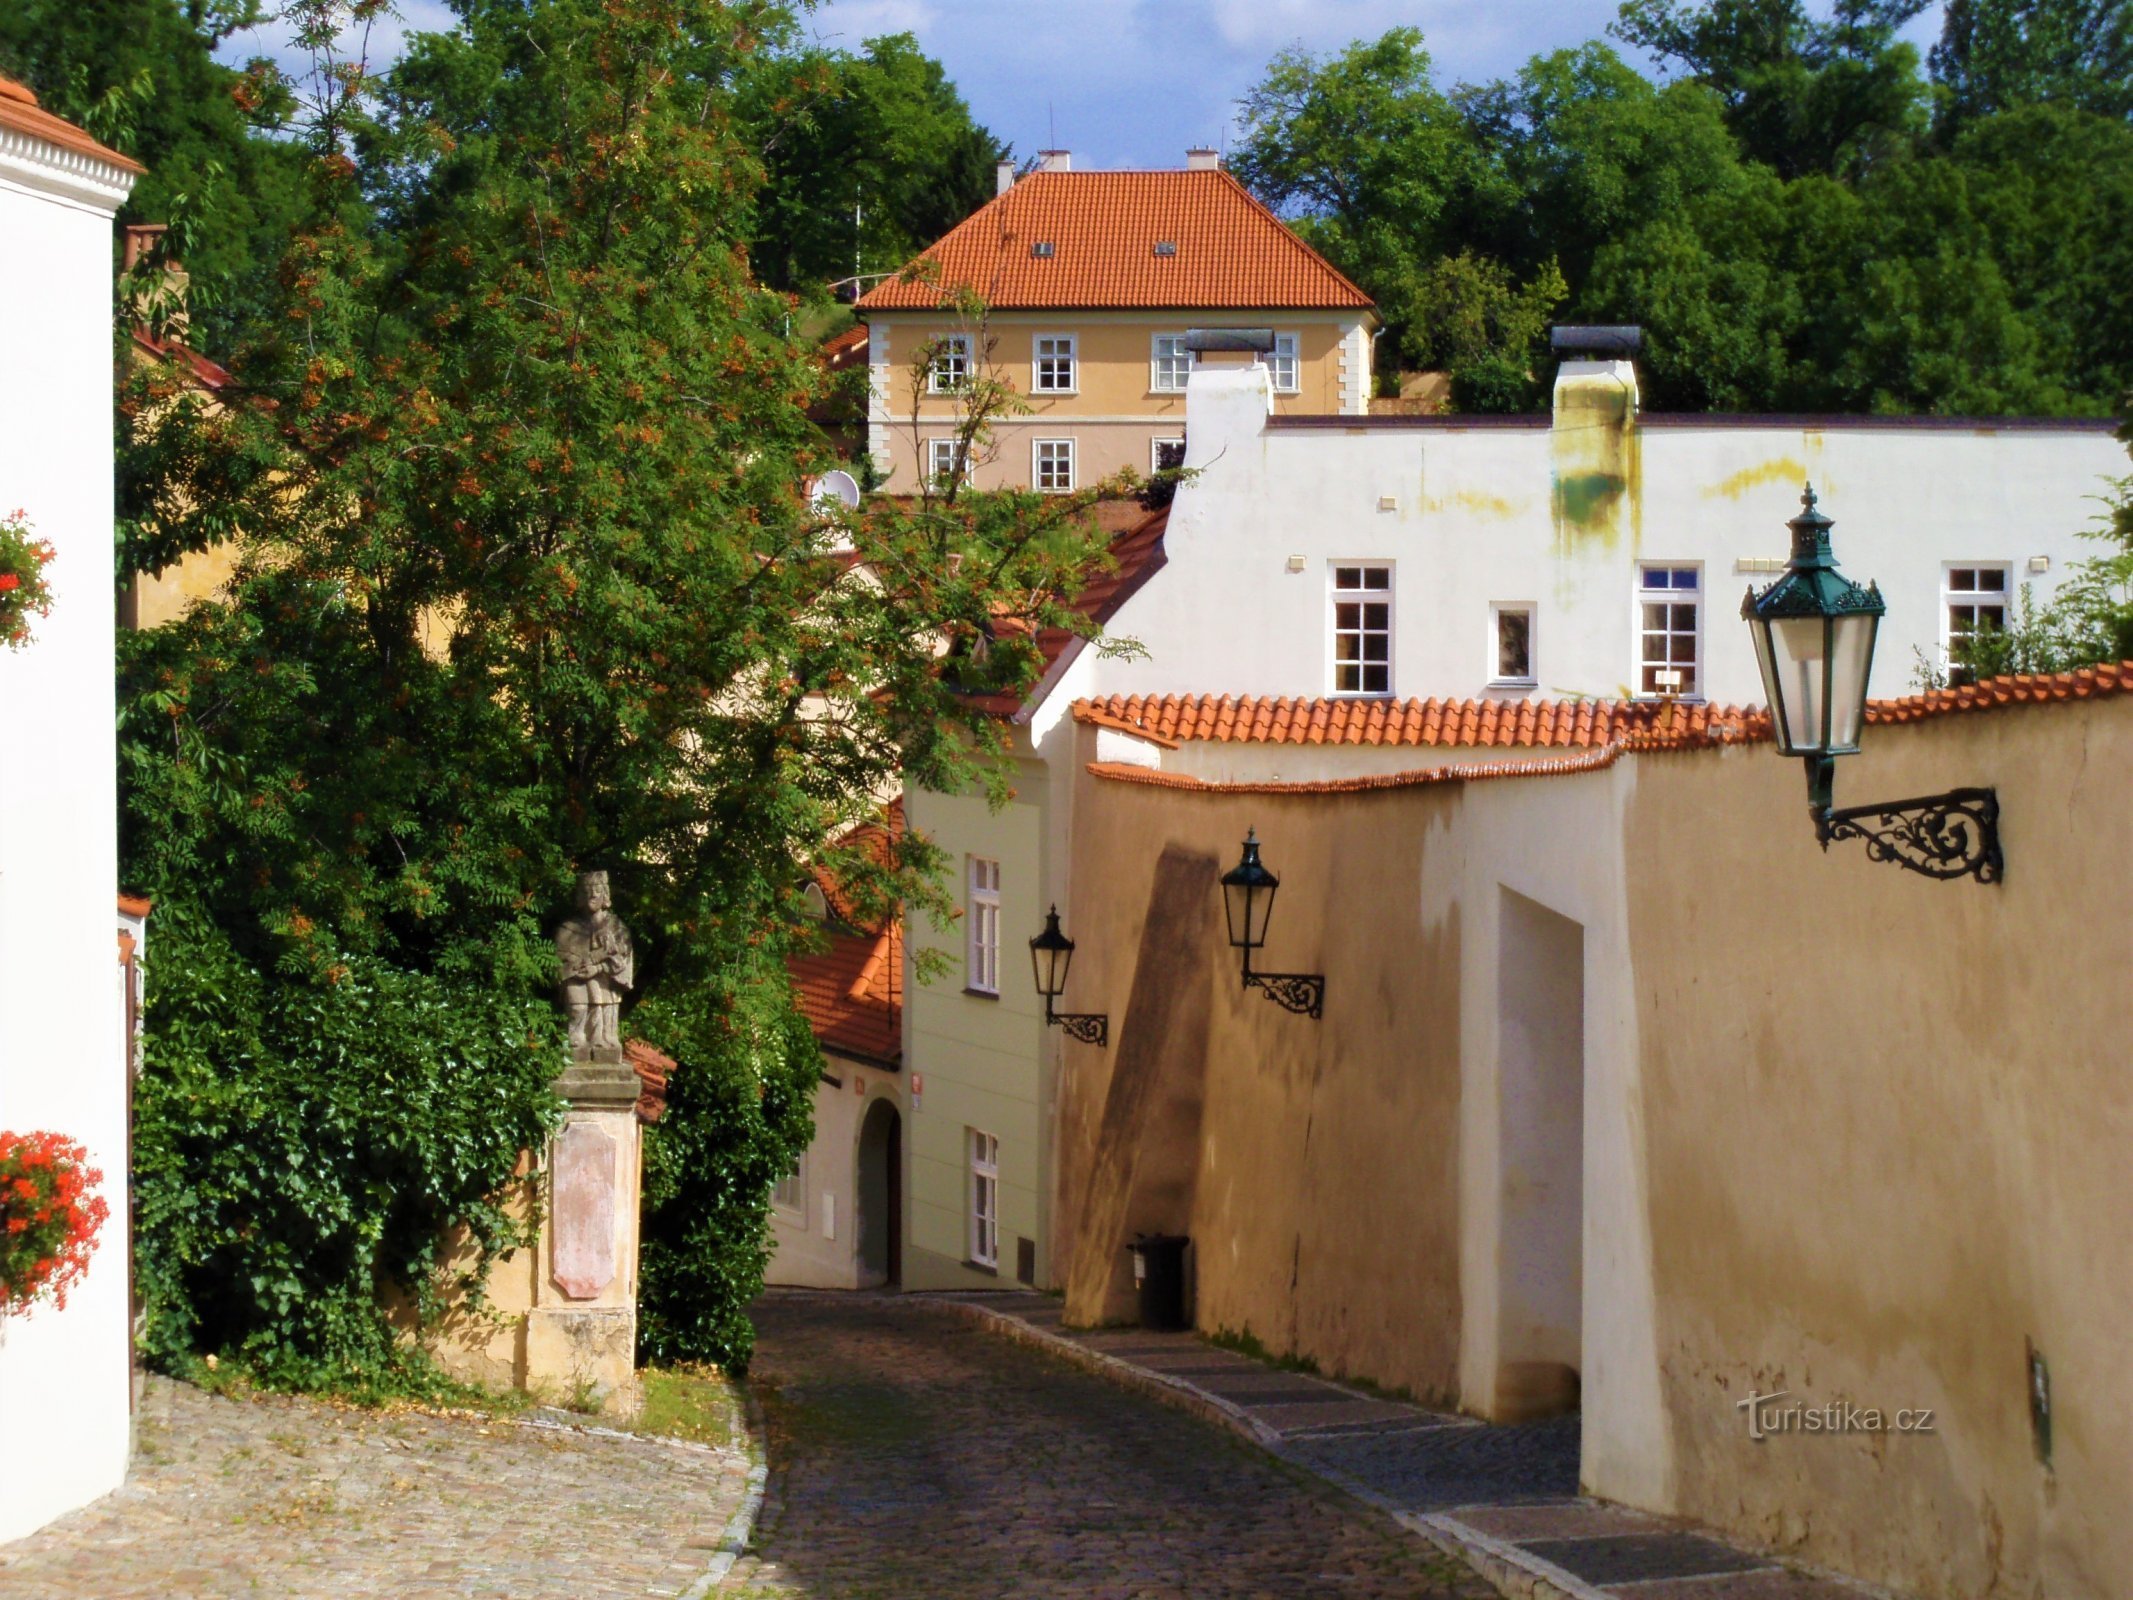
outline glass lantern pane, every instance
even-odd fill
[[[1263,947],[1266,940],[1267,930],[1276,889],[1271,884],[1257,891],[1252,897],[1250,909],[1251,931],[1251,942],[1254,948]]]
[[[1879,619],[1871,614],[1840,617],[1833,622],[1832,698],[1828,748],[1846,751],[1857,749],[1863,727],[1868,681]]]
[[[1781,750],[1785,750],[1789,744],[1780,716],[1780,696],[1778,692],[1778,682],[1772,657],[1768,623],[1757,620],[1751,623],[1750,629],[1763,682],[1766,703],[1773,719],[1774,736]]]
[[[1779,620],[1771,629],[1781,713],[1780,746],[1786,753],[1814,753],[1827,749],[1826,682],[1828,627],[1820,616]]]
[[[1248,944],[1250,937],[1249,928],[1251,895],[1244,886],[1224,883],[1225,910],[1230,943],[1235,946]]]

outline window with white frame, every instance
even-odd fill
[[[1535,607],[1529,603],[1497,603],[1492,606],[1492,625],[1493,669],[1490,681],[1495,685],[1507,687],[1532,687],[1535,683]]]
[[[1273,389],[1278,393],[1297,393],[1300,389],[1299,335],[1293,333],[1275,333],[1273,340],[1273,347],[1266,361]]]
[[[1051,394],[1075,393],[1078,388],[1077,341],[1074,335],[1036,335],[1034,341],[1032,392]]]
[[[1973,643],[1983,635],[2006,629],[2011,568],[1995,564],[1951,565],[1945,568],[1942,601],[1943,633],[1943,662],[1951,687],[1975,681],[1976,667],[1970,657]]]
[[[805,1156],[804,1151],[790,1171],[773,1186],[771,1200],[775,1208],[796,1215],[804,1226],[805,1212]]]
[[[1692,566],[1641,565],[1639,570],[1637,692],[1641,696],[1701,697],[1702,691],[1700,652],[1700,569]]]
[[[1182,469],[1186,441],[1182,438],[1156,438],[1151,441],[1151,474]]]
[[[932,354],[928,374],[928,389],[931,394],[958,393],[968,385],[972,373],[973,340],[970,334],[949,334],[939,336],[932,341]]]
[[[927,472],[929,481],[935,488],[944,488],[957,479],[967,475],[967,451],[962,440],[955,438],[935,438],[927,440]]]
[[[1151,343],[1151,390],[1160,393],[1181,393],[1185,391],[1194,363],[1194,355],[1187,347],[1186,334],[1155,334]]]
[[[1331,583],[1332,691],[1337,694],[1382,695],[1391,694],[1392,570],[1390,564],[1334,563]]]
[[[975,1264],[990,1267],[997,1265],[998,1233],[998,1139],[974,1128],[966,1128],[969,1168],[969,1223],[968,1236],[969,1260]]]
[[[1000,893],[1000,862],[972,856],[969,860],[966,912],[967,933],[966,986],[974,992],[991,995],[998,994],[999,968]]]
[[[1071,439],[1033,440],[1033,480],[1036,488],[1043,492],[1069,492],[1075,488],[1075,442]]]

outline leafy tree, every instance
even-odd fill
[[[268,312],[281,243],[303,207],[301,151],[269,134],[294,109],[285,88],[263,62],[241,72],[216,62],[212,51],[261,17],[257,0],[12,0],[0,9],[0,71],[29,83],[44,105],[148,166],[119,216],[123,223],[171,223],[169,253],[182,258],[190,275],[190,343],[219,357]]]
[[[910,33],[868,39],[861,54],[814,49],[773,53],[750,66],[741,80],[735,115],[764,165],[750,254],[758,277],[769,286],[805,293],[853,275],[894,271],[992,197],[1005,147],[975,121],[939,63],[923,54]]]
[[[1665,62],[1675,63],[1722,97],[1729,122],[1749,159],[1764,162],[1784,177],[1854,172],[1897,151],[1923,130],[1926,93],[1915,48],[1896,36],[1901,27],[1924,9],[1929,0],[1838,0],[1829,19],[1813,17],[1803,0],[1624,0],[1611,32]]]
[[[2126,0],[1945,0],[1941,36],[1929,55],[1932,75],[1942,94],[1937,116],[1944,131],[1958,129],[1993,113],[2046,102],[2120,119],[2133,115],[2133,5]]]
[[[241,565],[227,601],[128,645],[128,875],[206,925],[256,979],[261,1038],[275,1016],[329,1009],[345,983],[407,989],[459,1016],[444,1029],[410,1006],[377,1007],[364,1069],[464,1113],[471,1094],[515,1137],[543,1113],[545,1069],[500,1087],[405,1033],[538,1042],[552,966],[546,936],[579,869],[605,867],[638,941],[637,1007],[625,1024],[680,1061],[646,1229],[647,1338],[660,1353],[747,1362],[746,1301],[760,1283],[767,1184],[804,1146],[818,1061],[793,1015],[782,958],[813,926],[797,909],[803,876],[900,776],[943,789],[1006,779],[985,764],[1002,737],[957,691],[1019,686],[1034,677],[1038,629],[1088,626],[1067,605],[1100,550],[1076,500],[1007,492],[829,518],[808,508],[800,478],[828,460],[805,412],[824,379],[786,326],[793,302],[749,278],[749,200],[760,174],[732,112],[752,56],[787,20],[778,7],[720,0],[458,0],[459,27],[417,37],[387,82],[326,100],[307,137],[312,214],[283,257],[284,312],[237,355],[222,409],[170,399],[134,409],[128,427],[168,464],[149,521],[166,553],[242,529]],[[312,1364],[369,1360],[354,1277],[302,1273],[307,1294],[337,1297],[336,1336],[279,1321],[256,1229],[233,1203],[204,1244],[147,1224],[143,1251],[173,1259],[152,1314],[249,1352],[284,1345]],[[161,1005],[152,1010],[144,1114],[182,1127],[204,1080],[258,1118],[290,1122],[278,1089],[252,1087],[253,1051],[213,1037],[189,1044]],[[894,861],[846,860],[840,871],[864,903],[947,911],[925,841],[909,838]],[[390,1194],[364,1190],[357,1231],[401,1241],[374,1262],[381,1277],[412,1284],[431,1263],[383,1224]],[[426,1155],[499,1186],[511,1176],[498,1147]],[[186,1172],[144,1174],[144,1217],[179,1214]],[[325,1139],[306,1151],[352,1192],[362,1143]],[[301,1205],[276,1170],[244,1204]],[[465,1185],[437,1182],[438,1210],[469,1216]],[[207,1280],[188,1268],[209,1247],[240,1265]],[[231,1298],[208,1318],[198,1298],[210,1280]]]

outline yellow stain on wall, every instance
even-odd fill
[[[1457,509],[1488,517],[1511,518],[1524,514],[1527,503],[1475,490],[1462,490],[1448,496],[1425,499],[1422,506],[1425,511],[1436,513]]]
[[[1723,496],[1738,499],[1750,490],[1774,484],[1799,484],[1808,478],[1807,468],[1795,457],[1784,456],[1744,469],[1703,490],[1707,497]]]

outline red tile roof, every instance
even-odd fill
[[[136,325],[131,334],[134,344],[152,356],[182,365],[193,378],[208,390],[220,390],[232,381],[231,374],[219,364],[177,341],[158,338],[144,326]]]
[[[866,361],[870,343],[870,333],[865,324],[858,324],[826,340],[818,349],[825,368],[831,371],[839,371],[856,364],[862,364]]]
[[[1732,707],[1611,700],[1373,700],[1206,696],[1114,696],[1076,702],[1076,720],[1143,734],[1156,740],[1374,746],[1600,747],[1635,733],[1655,731],[1691,736],[1761,718],[1761,712]]]
[[[0,127],[14,130],[75,154],[89,156],[136,174],[147,171],[140,163],[102,144],[77,126],[41,108],[33,90],[12,78],[0,77]]]
[[[1113,539],[1108,548],[1115,569],[1094,574],[1076,601],[1077,608],[1101,628],[1167,561],[1164,545],[1169,507],[1145,515]],[[1044,666],[1036,686],[1025,696],[1003,693],[968,696],[967,703],[982,714],[1011,717],[1042,701],[1078,637],[1062,628],[1041,630],[1036,640]]]
[[[817,874],[835,924],[827,929],[828,948],[791,957],[786,965],[797,1003],[823,1049],[893,1068],[901,1061],[903,937],[900,919],[874,931],[849,927],[854,910],[831,875]],[[854,830],[844,839],[885,863],[904,826],[903,802],[900,795],[885,811],[883,822]]]
[[[1613,733],[1605,742],[1562,757],[1467,764],[1327,780],[1217,782],[1130,764],[1091,762],[1086,770],[1101,778],[1161,787],[1222,793],[1346,793],[1599,770],[1630,753],[1698,750],[1771,738],[1770,718],[1762,708],[1728,708],[1631,702],[1542,702],[1515,705],[1491,702],[1408,702],[1443,707],[1439,728],[1497,731],[1506,712],[1521,708],[1542,714],[1535,728],[1551,724],[1547,713],[1594,710],[1612,717]],[[2133,660],[2049,675],[2017,675],[1912,696],[1868,702],[1867,719],[1872,725],[1911,724],[1948,716],[2133,694]],[[1200,739],[1262,739],[1266,742],[1428,745],[1489,743],[1503,745],[1519,740],[1430,736],[1412,719],[1402,720],[1405,738],[1309,737],[1314,707],[1356,707],[1361,702],[1291,701],[1167,697],[1144,704],[1160,707],[1226,706],[1234,709],[1223,732],[1186,732],[1182,737]],[[1102,726],[1150,727],[1166,740],[1174,727],[1191,726],[1182,715],[1121,718],[1112,713],[1127,697],[1077,702],[1076,719]],[[1277,705],[1302,709],[1283,716],[1257,714]],[[1548,743],[1570,747],[1578,740],[1558,737]],[[1256,726],[1273,730],[1269,736],[1250,732]]]
[[[677,1062],[643,1040],[633,1039],[624,1044],[624,1056],[639,1078],[640,1088],[635,1110],[640,1121],[649,1124],[663,1117],[667,1104],[667,1090]]]
[[[1215,170],[1032,173],[977,211],[925,251],[905,273],[877,285],[856,302],[863,311],[936,308],[944,289],[974,288],[996,309],[1370,309],[1373,301],[1287,228],[1226,172]],[[1049,243],[1050,254],[1035,257],[1032,246]],[[1175,244],[1175,253],[1157,254],[1159,243]]]

